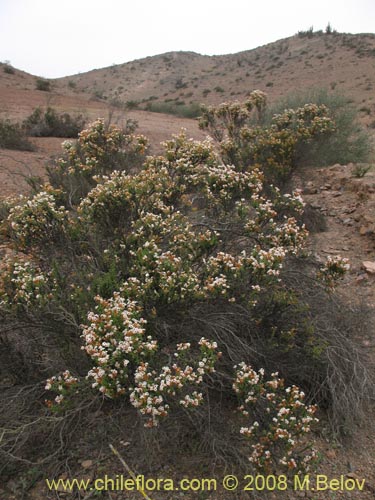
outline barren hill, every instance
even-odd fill
[[[102,102],[113,102],[143,109],[165,109],[169,106],[190,106],[200,102],[217,103],[227,100],[244,99],[249,92],[255,88],[266,91],[271,101],[290,93],[313,87],[332,89],[351,98],[364,119],[375,114],[375,97],[373,83],[375,79],[375,34],[361,34],[313,33],[305,32],[255,49],[233,54],[217,56],[206,56],[191,52],[172,52],[71,76],[50,80],[53,93],[69,97],[66,103],[67,108],[87,106],[101,107]],[[6,88],[16,91],[35,91],[37,77],[15,70],[12,75],[0,70],[0,88],[2,95]],[[46,99],[46,92],[37,91],[40,99]]]
[[[218,103],[224,100],[244,99],[251,89],[257,88],[266,91],[271,101],[290,93],[312,87],[323,87],[334,90],[351,98],[357,107],[364,114],[375,114],[375,97],[373,83],[375,79],[375,35],[371,34],[357,35],[316,33],[312,36],[295,36],[251,50],[223,56],[205,56],[190,52],[173,52],[64,78],[54,81],[59,92],[68,93],[80,92],[108,100],[114,99],[143,107],[149,103],[187,105],[201,102]]]

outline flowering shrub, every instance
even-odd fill
[[[125,170],[138,167],[143,159],[148,146],[148,142],[145,136],[133,134],[135,127],[133,123],[128,123],[125,131],[113,125],[107,127],[103,119],[98,119],[79,134],[77,142],[67,140],[63,144],[64,155],[47,169],[52,186],[56,188],[62,188],[68,196],[65,202],[68,206],[79,202],[95,184],[94,177],[107,174],[115,168]]]
[[[3,224],[12,240],[31,256],[40,255],[34,268],[19,269],[22,279],[13,281],[13,270],[6,279],[6,303],[28,301],[28,314],[70,335],[82,340],[80,353],[88,364],[80,363],[76,378],[68,372],[48,380],[46,388],[56,395],[50,404],[63,408],[78,391],[97,391],[108,400],[120,398],[134,406],[145,419],[146,426],[154,427],[175,408],[192,409],[200,405],[218,381],[224,395],[235,378],[234,388],[242,401],[242,409],[252,421],[241,432],[252,439],[251,461],[255,467],[303,469],[315,458],[299,449],[313,419],[314,408],[304,404],[302,391],[296,387],[286,388],[277,375],[265,382],[263,372],[255,373],[243,360],[274,371],[276,361],[282,363],[284,377],[311,387],[307,368],[310,362],[321,371],[311,383],[318,394],[325,382],[320,355],[327,345],[316,342],[307,307],[284,278],[284,271],[303,248],[308,233],[299,221],[304,205],[299,191],[287,195],[269,182],[268,169],[278,163],[288,168],[295,142],[331,128],[324,109],[309,107],[276,118],[272,129],[253,128],[255,139],[248,138],[250,113],[264,111],[265,96],[258,91],[243,105],[224,106],[206,116],[209,127],[222,123],[236,150],[233,161],[227,163],[222,141],[220,157],[210,140],[200,142],[187,139],[184,132],[164,143],[164,155],[147,157],[142,167],[132,172],[124,158],[130,151],[142,155],[145,140],[127,138],[116,128],[106,129],[102,121],[97,121],[81,134],[77,144],[65,144],[65,156],[50,171],[50,182],[60,190],[47,189],[11,209]],[[50,305],[45,316],[37,306],[37,302]],[[64,234],[64,245],[56,245],[56,234]],[[246,148],[253,148],[251,158],[243,156]],[[220,405],[232,401],[231,397],[220,397]],[[61,198],[68,209],[57,206]]]
[[[63,207],[57,207],[54,195],[46,191],[41,191],[30,199],[19,205],[14,206],[9,210],[8,223],[13,237],[20,248],[27,248],[37,244],[41,245],[44,243],[53,241],[64,229],[64,224],[67,219],[67,213]]]
[[[233,163],[243,170],[248,170],[260,165],[268,180],[281,182],[288,177],[294,166],[294,156],[297,148],[300,144],[331,133],[335,130],[334,121],[330,118],[328,109],[325,105],[308,104],[296,109],[287,109],[282,113],[274,116],[269,127],[254,125],[251,119],[253,110],[257,108],[260,117],[266,105],[266,95],[255,90],[245,103],[224,103],[217,107],[203,107],[203,115],[200,121],[200,127],[208,130],[219,143],[222,156],[225,162]]]
[[[320,269],[318,273],[318,277],[324,284],[328,289],[333,289],[338,280],[342,278],[350,269],[349,259],[338,256],[328,256],[326,262]]]
[[[153,427],[157,425],[160,418],[168,415],[169,405],[164,401],[167,395],[175,396],[177,392],[182,390],[187,385],[194,386],[202,384],[204,375],[215,371],[214,366],[216,361],[222,354],[217,352],[217,343],[201,338],[199,342],[200,350],[200,356],[193,367],[188,364],[183,368],[176,362],[183,361],[190,349],[190,343],[177,344],[177,351],[173,356],[178,359],[172,366],[163,366],[159,374],[154,370],[149,370],[149,363],[141,363],[138,367],[135,373],[135,387],[131,389],[130,400],[133,406],[139,409],[142,414],[149,417],[145,425],[148,427]],[[179,404],[186,408],[190,408],[198,406],[203,401],[203,394],[193,390],[190,394],[186,394]]]
[[[107,301],[99,297],[96,298],[98,304],[96,312],[88,314],[89,325],[84,327],[82,335],[85,343],[83,348],[95,363],[95,367],[88,372],[88,377],[93,379],[92,387],[99,389],[103,393],[111,397],[124,393],[128,376],[127,367],[130,362],[137,363],[157,349],[157,343],[149,337],[145,338],[145,328],[146,320],[140,317],[140,309],[135,302],[123,299],[117,292],[113,298]]]
[[[164,144],[166,151],[164,157],[150,157],[141,171],[133,175],[118,171],[103,177],[81,202],[78,208],[79,225],[103,235],[106,242],[105,255],[116,266],[119,286],[108,299],[97,295],[95,311],[87,314],[88,323],[83,328],[84,349],[94,364],[88,375],[93,387],[112,399],[127,393],[131,384],[130,400],[141,412],[151,417],[147,425],[156,425],[158,418],[169,413],[165,395],[176,395],[175,389],[202,383],[202,375],[213,368],[213,354],[195,354],[185,367],[179,364],[164,365],[158,347],[160,338],[156,338],[150,325],[168,306],[183,311],[195,303],[221,300],[254,306],[263,287],[278,282],[283,264],[288,253],[297,253],[306,238],[306,232],[292,214],[298,215],[304,207],[299,192],[284,196],[274,187],[272,200],[264,194],[262,173],[257,169],[247,172],[237,170],[235,166],[222,164],[209,141],[203,143],[187,140],[183,133]],[[182,405],[188,407],[196,405],[203,398],[199,392],[190,392],[184,396]],[[174,377],[173,392],[165,382],[166,375]],[[201,209],[193,210],[195,198],[201,199]],[[240,245],[232,246],[229,241],[241,241]],[[249,287],[250,293],[243,293],[244,285]]]
[[[297,386],[285,387],[284,380],[279,378],[277,373],[273,373],[270,380],[265,380],[264,368],[257,371],[243,362],[236,366],[236,376],[233,387],[241,403],[239,409],[245,418],[251,419],[249,425],[241,427],[240,433],[251,440],[252,453],[249,458],[250,462],[259,470],[269,472],[285,469],[293,474],[308,471],[311,465],[317,458],[316,451],[306,446],[305,435],[311,431],[311,424],[319,421],[314,415],[316,411],[316,406],[307,406],[304,402],[305,394]]]
[[[73,392],[77,391],[79,379],[71,375],[70,370],[66,370],[60,375],[52,376],[51,378],[47,379],[45,389],[57,393],[56,397],[53,401],[47,400],[46,402],[49,407],[55,409],[59,407],[63,408],[64,406],[69,405],[69,399]]]
[[[2,272],[0,280],[0,306],[7,308],[14,306],[32,307],[45,305],[52,297],[57,285],[50,273],[45,274],[32,262],[25,260],[15,261],[7,258],[2,264]]]

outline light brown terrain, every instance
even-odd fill
[[[159,149],[159,143],[186,127],[188,136],[199,139],[204,137],[195,120],[141,110],[124,111],[119,104],[135,100],[144,109],[149,102],[219,103],[225,100],[245,99],[248,92],[256,88],[266,91],[271,102],[293,91],[305,90],[312,87],[326,87],[350,98],[355,106],[364,125],[375,128],[375,35],[322,35],[310,38],[294,36],[253,50],[231,55],[209,57],[193,53],[174,52],[59,79],[52,81],[52,92],[35,91],[36,77],[18,70],[13,74],[4,73],[0,65],[0,117],[18,121],[24,119],[38,106],[52,106],[59,111],[84,114],[90,120],[100,117],[111,117],[112,123],[120,123],[126,118],[135,119],[139,125],[138,131],[150,137],[153,152]],[[375,274],[364,265],[367,261],[375,263],[375,166],[362,177],[356,177],[356,164],[332,166],[316,170],[305,169],[296,175],[293,183],[304,190],[304,199],[326,218],[327,230],[310,235],[310,247],[319,260],[330,254],[338,254],[350,258],[351,268],[341,288],[351,301],[363,301],[371,306],[375,306]],[[365,426],[355,432],[354,440],[346,445],[320,437],[317,444],[322,454],[320,472],[331,477],[343,476],[366,479],[366,490],[333,494],[312,492],[290,493],[286,498],[304,497],[317,500],[344,499],[370,500],[375,498],[375,442],[374,411]],[[38,148],[35,152],[0,150],[0,197],[23,192],[28,188],[23,176],[44,174],[45,163],[60,152],[61,138],[38,138],[33,140]],[[98,456],[82,456],[86,463],[78,477],[96,474],[99,462],[102,470],[122,473],[112,456],[102,459],[98,449]],[[357,339],[375,361],[375,330],[370,337]],[[12,485],[0,485],[0,498],[19,500]],[[40,500],[47,498],[42,480],[30,493],[29,499]],[[183,498],[230,499],[250,497],[215,493],[204,497],[190,497],[186,494]],[[113,492],[112,499],[132,498]],[[151,498],[177,498],[157,493]],[[176,471],[164,470],[164,476],[172,476]],[[275,492],[265,498],[283,498]],[[61,493],[58,498],[71,498]],[[81,498],[95,498],[89,494]],[[108,104],[115,99],[117,103]]]
[[[111,117],[112,122],[121,123],[125,116],[136,120],[139,124],[139,132],[148,136],[154,148],[158,148],[160,143],[184,127],[190,136],[200,139],[204,136],[194,120],[178,118],[171,115],[141,111],[151,105],[170,106],[178,112],[195,104],[206,103],[218,103],[228,100],[244,100],[251,90],[256,88],[267,92],[270,103],[291,93],[313,88],[323,88],[334,91],[349,98],[358,112],[361,122],[368,127],[375,128],[375,34],[356,35],[315,33],[312,37],[296,35],[249,51],[221,56],[204,56],[190,52],[173,52],[50,81],[51,92],[36,90],[37,77],[14,68],[10,75],[6,70],[6,64],[0,65],[0,117],[20,122],[30,115],[35,108],[51,106],[60,112],[81,113],[89,120]],[[38,153],[28,154],[12,152],[1,152],[0,159],[1,171],[30,171],[40,175],[40,167],[50,154],[60,152],[58,141],[48,139],[38,139]],[[3,173],[1,178],[3,194],[7,194],[14,179]],[[139,109],[128,111],[136,105]]]
[[[334,34],[316,33],[311,37],[297,35],[240,53],[218,56],[205,56],[191,52],[172,52],[62,78],[51,80],[53,91],[64,96],[64,108],[74,107],[77,111],[82,105],[76,98],[110,101],[114,99],[121,103],[132,102],[144,107],[149,102],[163,103],[177,101],[186,105],[196,102],[219,103],[227,100],[244,99],[249,92],[256,88],[267,92],[271,101],[295,91],[303,91],[311,87],[333,89],[352,99],[363,115],[373,114],[375,110],[374,82],[375,78],[375,34]],[[14,75],[0,74],[0,87],[27,92],[18,96],[20,107],[23,98],[29,99],[28,92],[35,90],[35,77],[17,69]],[[1,114],[8,112],[14,116],[11,102],[6,105],[1,101]],[[55,107],[60,107],[63,102],[56,97]],[[91,103],[90,108],[99,105]],[[43,92],[38,92],[40,99]],[[34,92],[32,99],[37,99]]]

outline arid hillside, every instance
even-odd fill
[[[255,49],[233,54],[217,56],[206,56],[191,52],[172,52],[54,80],[50,80],[50,92],[35,90],[38,85],[38,78],[15,69],[13,73],[6,72],[7,66],[3,65],[4,71],[0,71],[1,115],[14,116],[15,111],[8,93],[12,92],[17,109],[17,114],[21,114],[27,104],[45,104],[49,100],[57,107],[79,110],[86,109],[97,113],[105,103],[133,108],[163,111],[173,110],[188,115],[190,108],[203,102],[216,104],[226,100],[242,100],[255,88],[266,91],[271,102],[290,93],[317,87],[335,91],[352,99],[366,124],[373,124],[375,116],[375,97],[373,83],[375,79],[375,34],[349,34],[300,32],[296,35]]]

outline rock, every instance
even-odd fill
[[[359,230],[360,235],[364,236],[368,236],[374,233],[373,229],[369,227],[363,226],[361,226]]]
[[[328,169],[330,171],[335,171],[347,168],[347,166],[346,165],[342,165],[337,163],[338,164],[335,164]]]
[[[362,283],[368,279],[366,274],[361,274],[355,278],[354,282],[357,284],[358,284]]]
[[[314,185],[312,181],[308,181],[306,185],[303,190],[303,193],[306,194],[315,194],[319,191],[318,190]]]
[[[311,187],[306,186],[303,190],[303,194],[311,195],[316,194],[318,193],[318,189],[314,187],[309,188]]]
[[[91,467],[92,467],[93,463],[93,461],[91,460],[85,460],[81,462],[81,466],[85,469],[87,469]]]
[[[310,204],[311,208],[316,209],[321,209],[322,207],[320,204],[316,203],[312,203]]]
[[[343,209],[343,213],[348,214],[352,214],[354,211],[355,213],[355,211],[357,207],[353,206],[355,207],[352,206],[348,208],[344,210]]]
[[[328,457],[331,460],[335,459],[337,456],[336,451],[331,449],[326,452],[327,459]]]
[[[363,261],[362,264],[363,269],[369,274],[374,275],[375,275],[375,262],[371,261]]]
[[[352,479],[359,480],[364,479],[360,477],[354,472],[348,472],[346,475],[347,477]]]

